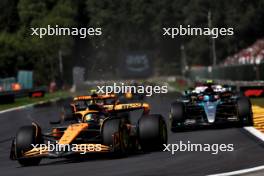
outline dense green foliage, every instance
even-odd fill
[[[118,53],[127,50],[145,50],[150,51],[154,54],[156,65],[163,63],[161,69],[168,70],[180,63],[180,46],[185,45],[188,65],[211,65],[211,39],[207,36],[191,36],[179,37],[172,39],[162,36],[163,32],[162,27],[178,27],[179,24],[201,27],[208,27],[208,12],[211,11],[212,17],[212,27],[234,27],[234,36],[220,37],[216,39],[216,53],[219,62],[227,56],[236,52],[240,49],[252,44],[255,40],[264,36],[264,10],[264,1],[250,0],[174,0],[164,0],[160,1],[150,0],[124,0],[120,1],[116,0],[0,0],[0,69],[1,77],[14,75],[18,69],[34,69],[35,73],[35,80],[37,84],[43,84],[59,77],[59,51],[62,51],[64,70],[64,78],[68,78],[71,73],[71,69],[73,65],[79,65],[86,66],[91,71],[95,71],[102,70],[112,72],[116,66]],[[103,32],[102,36],[83,39],[78,37],[62,36],[45,37],[41,39],[36,36],[30,36],[30,27],[47,27],[48,24],[53,25],[76,27],[101,27]]]

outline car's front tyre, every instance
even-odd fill
[[[184,123],[185,117],[184,119],[185,109],[184,104],[181,102],[175,102],[171,104],[170,113],[170,128],[172,132],[175,132],[178,128],[178,130],[183,129],[183,125],[182,124]]]
[[[253,121],[252,106],[250,101],[248,97],[246,97],[242,96],[237,99],[237,111],[239,120],[242,126],[253,126]]]
[[[103,144],[109,146],[111,146],[116,154],[120,154],[124,155],[127,152],[129,144],[129,135],[128,130],[126,127],[126,126],[122,120],[118,118],[114,118],[112,119],[107,119],[103,124],[102,128],[102,132]]]
[[[41,159],[40,157],[34,158],[28,158],[23,156],[23,155],[25,152],[30,150],[34,148],[33,147],[32,145],[39,144],[43,143],[43,138],[42,140],[41,132],[40,128],[33,125],[29,126],[24,126],[19,129],[17,133],[15,138],[14,145],[18,162],[23,166],[30,166],[37,165],[40,163]]]
[[[147,115],[143,116],[139,119],[138,126],[138,134],[140,145],[141,146],[143,151],[147,151],[160,150],[164,147],[163,144],[167,144],[167,137],[168,139],[167,133],[167,129],[166,124],[162,116],[157,114],[153,115]]]

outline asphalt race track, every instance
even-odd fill
[[[22,167],[15,161],[9,160],[9,152],[11,140],[20,126],[28,124],[33,120],[42,125],[44,131],[48,129],[50,120],[56,120],[59,114],[58,104],[54,103],[53,104],[9,112],[0,115],[0,171],[2,176],[10,175],[45,176],[50,175],[63,176],[72,175],[76,176],[81,175],[104,176],[108,175],[119,176],[127,176],[131,175],[136,176],[140,175],[149,176],[178,175],[205,175],[226,172],[264,165],[264,145],[257,140],[241,128],[234,128],[212,129],[200,130],[178,133],[173,133],[169,132],[169,143],[179,143],[180,140],[203,144],[207,143],[212,144],[234,144],[234,152],[224,152],[214,155],[208,152],[178,152],[174,155],[168,152],[156,152],[144,154],[138,154],[122,158],[112,158],[107,156],[97,155],[86,156],[88,158],[80,158],[72,160],[68,159],[43,159],[39,166],[29,167]],[[151,105],[152,109],[151,113],[160,113],[168,119],[169,106],[175,96],[171,95],[154,97],[147,100]]]

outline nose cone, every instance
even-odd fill
[[[214,123],[215,121],[216,111],[217,103],[215,102],[207,102],[204,104],[204,108],[207,118],[208,122],[210,123]]]

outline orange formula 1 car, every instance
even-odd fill
[[[72,103],[72,108],[76,110],[72,114],[71,120],[75,122],[66,126],[61,125],[53,128],[50,132],[43,134],[39,125],[32,123],[32,125],[21,127],[13,140],[11,148],[10,158],[19,162],[22,166],[37,165],[40,163],[41,159],[45,157],[50,158],[66,157],[70,155],[103,152],[111,152],[119,154],[123,154],[135,151],[145,151],[162,150],[163,144],[167,144],[167,129],[166,124],[162,116],[157,114],[153,115],[149,114],[150,110],[148,103],[136,103],[120,104],[116,101],[111,104],[103,103],[105,104],[99,104],[99,99],[104,101],[111,97],[103,96],[84,96],[73,99],[76,104],[79,100],[91,102],[90,104],[86,104],[86,108],[81,108],[73,104]],[[122,116],[122,112],[128,112],[141,109],[143,111],[142,115],[139,119],[136,124],[132,124],[127,116]]]

